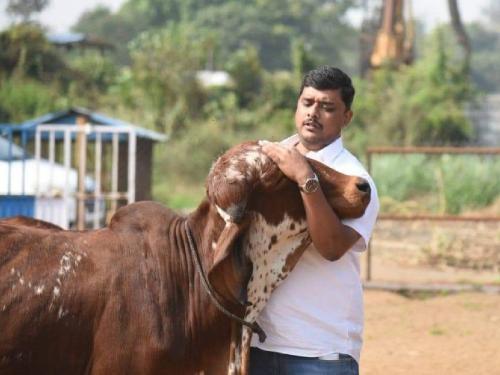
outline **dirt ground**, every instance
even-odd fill
[[[500,222],[437,222],[379,221],[376,225],[371,244],[372,262],[372,280],[382,282],[393,282],[413,284],[437,284],[452,283],[463,284],[500,285]],[[361,260],[363,278],[366,279],[367,271],[367,259],[366,251]]]
[[[465,293],[421,299],[410,299],[391,292],[369,290],[365,292],[365,340],[359,372],[364,375],[448,375],[489,375],[500,374],[500,294]]]
[[[362,375],[449,375],[500,375],[500,296],[498,292],[500,284],[500,223],[458,223],[392,222],[382,221],[377,224],[372,243],[372,280],[376,282],[403,285],[429,285],[441,287],[446,284],[494,286],[498,294],[474,293],[463,293],[442,295],[417,294],[411,298],[387,291],[365,290],[365,342],[360,367]],[[366,277],[366,255],[362,256],[362,273]]]

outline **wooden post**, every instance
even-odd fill
[[[94,210],[94,229],[97,229],[100,225],[100,219],[99,215],[101,210],[101,186],[102,148],[102,135],[99,131],[97,134],[96,132],[95,147],[95,170],[94,174],[95,182]]]
[[[115,213],[117,209],[118,205],[118,172],[119,164],[118,166],[119,160],[119,133],[112,133],[112,161],[111,165],[112,169],[111,178],[112,178],[111,183],[111,200],[110,209],[111,215]]]
[[[135,202],[136,188],[135,186],[136,182],[136,136],[135,131],[129,129],[128,136],[128,169],[127,200],[127,204],[131,204],[131,203]]]
[[[372,232],[372,237],[368,243],[367,245],[366,270],[367,270],[366,277],[366,281],[371,281],[372,267],[372,254],[371,243],[373,238],[373,234]],[[372,162],[372,155],[371,153],[368,149],[366,153],[367,166],[367,170],[369,175],[371,176]]]
[[[88,117],[80,115],[76,117],[76,123],[78,127],[77,143],[78,165],[78,180],[77,203],[77,230],[85,230],[85,186],[86,164],[86,157],[87,139],[85,129],[85,127],[88,123]]]
[[[64,212],[65,229],[69,229],[70,225],[70,221],[71,219],[69,214],[70,196],[70,191],[69,187],[70,183],[71,163],[71,133],[67,128],[64,132],[64,160],[65,176],[64,199],[64,203],[65,207]]]

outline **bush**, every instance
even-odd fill
[[[19,122],[50,112],[56,108],[57,104],[57,91],[49,86],[39,83],[35,81],[18,79],[7,79],[0,82],[0,122]]]
[[[492,180],[492,176],[498,176],[500,172],[500,161],[498,157],[463,155],[444,155],[440,156],[410,155],[376,155],[373,161],[373,176],[376,182],[381,202],[381,212],[396,212],[407,211],[458,214],[467,210],[477,209],[492,204],[500,194],[500,185]]]
[[[31,79],[46,82],[58,80],[61,83],[67,82],[74,76],[55,47],[49,44],[44,34],[44,30],[35,24],[19,24],[7,30],[0,32],[0,79],[15,76],[19,78],[28,77]]]
[[[249,45],[240,49],[233,54],[225,66],[231,76],[234,83],[234,91],[238,99],[238,104],[242,107],[247,107],[253,102],[260,93],[262,82],[263,69],[262,69],[257,49],[253,46]]]

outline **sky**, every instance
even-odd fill
[[[100,4],[104,5],[110,8],[115,12],[125,0],[50,0],[50,4],[39,17],[39,21],[46,26],[53,32],[61,32],[68,31],[76,22],[81,14],[87,10],[91,10]],[[449,21],[447,5],[447,0],[413,0],[413,8],[415,17],[422,20],[427,28],[431,28],[437,24]],[[458,2],[462,17],[464,22],[479,21],[484,17],[484,10],[491,0],[459,0]],[[5,10],[8,0],[0,0],[0,30],[7,28],[10,22]],[[356,23],[358,17],[353,14],[353,21]]]

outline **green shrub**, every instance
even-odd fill
[[[19,79],[7,79],[0,82],[0,122],[21,122],[34,117],[50,112],[56,108],[56,90],[47,85],[35,81]]]
[[[500,196],[500,184],[495,180],[495,176],[500,176],[500,158],[492,156],[455,155],[430,156],[419,155],[376,155],[373,160],[373,176],[376,182],[381,202],[382,212],[426,212],[458,214],[464,211],[476,209],[490,205]]]
[[[498,178],[500,175],[500,159],[498,157],[475,157],[467,156],[453,157],[445,155],[440,159],[443,166],[444,187],[444,195],[446,203],[446,211],[454,214],[459,213],[465,209],[474,209],[490,205],[500,194],[500,184]]]

